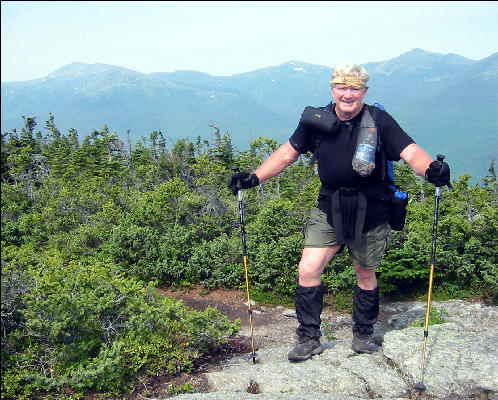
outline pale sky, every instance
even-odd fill
[[[144,73],[172,71],[186,69],[222,76],[245,72],[294,60],[332,67],[345,59],[363,63],[388,60],[414,48],[443,54],[454,53],[475,60],[480,60],[498,51],[498,2],[478,1],[412,2],[370,1],[366,2],[304,1],[224,1],[220,2],[102,1],[1,1],[1,82],[7,82],[42,78],[63,66],[73,62],[98,63],[116,65]]]

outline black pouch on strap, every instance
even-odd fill
[[[324,109],[307,106],[303,112],[300,121],[301,125],[306,128],[310,128],[319,130],[325,133],[332,133],[336,131],[339,125],[339,121],[336,115]]]

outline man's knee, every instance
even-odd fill
[[[357,279],[358,286],[362,289],[367,290],[373,290],[376,286],[377,288],[376,269],[374,268],[364,268],[358,265],[354,266]]]
[[[330,261],[341,246],[334,246],[336,247],[318,248],[304,248],[302,256],[298,269],[299,279],[299,284],[303,286],[315,286],[321,284],[321,275],[325,267]]]
[[[299,283],[304,286],[314,286],[320,284],[320,277],[323,270],[319,264],[310,259],[302,258],[298,266]]]

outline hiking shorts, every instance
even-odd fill
[[[391,240],[392,235],[390,224],[386,221],[385,223],[369,231],[362,234],[361,242],[359,246],[355,245],[353,238],[346,240],[346,245],[352,257],[354,264],[367,269],[376,269],[380,264],[383,256]],[[331,247],[337,245],[334,228],[327,222],[327,217],[326,213],[316,207],[311,209],[311,215],[305,229],[305,248],[318,248]]]

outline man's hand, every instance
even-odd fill
[[[450,187],[450,169],[447,163],[443,161],[433,161],[429,166],[425,172],[425,178],[431,183],[438,187],[446,186]]]
[[[259,178],[254,173],[250,174],[246,172],[238,172],[232,175],[228,183],[228,186],[231,190],[234,195],[237,195],[238,189],[246,189],[254,187],[259,185]]]

